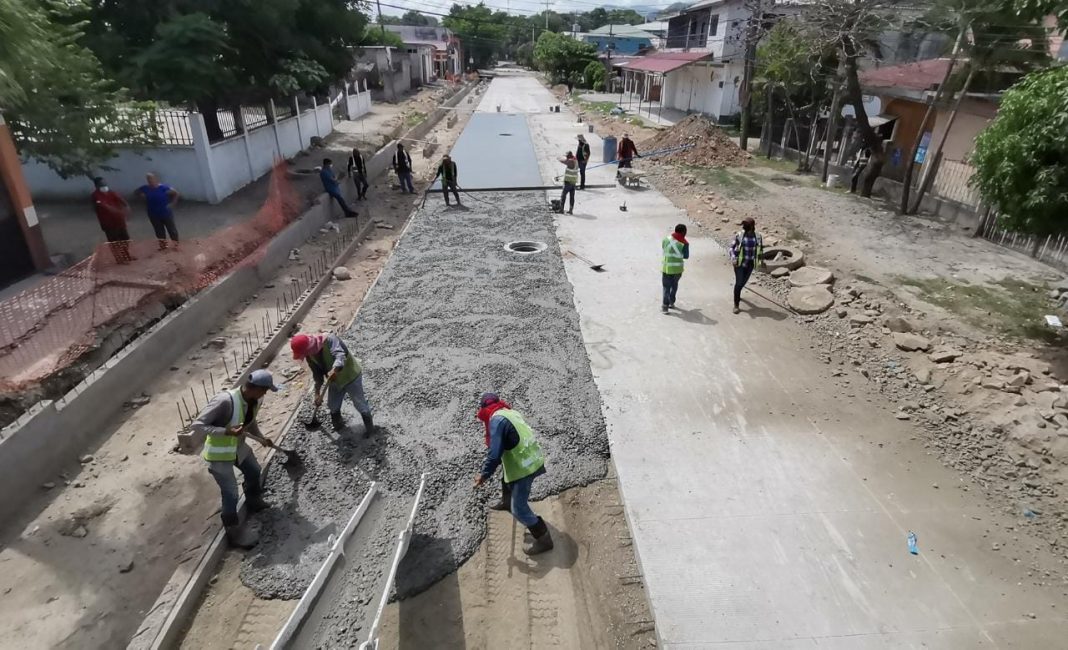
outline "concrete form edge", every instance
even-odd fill
[[[377,482],[372,482],[367,493],[349,519],[346,525],[335,541],[328,556],[316,574],[313,580],[271,645],[271,650],[279,650],[288,646],[293,636],[298,630],[304,621],[308,613],[317,600],[327,579],[332,572],[338,560],[343,553],[344,544],[355,530],[369,507],[371,500],[377,495]]]
[[[420,485],[415,496],[411,511],[403,530],[398,533],[398,545],[388,573],[384,591],[381,598],[374,618],[368,634],[368,640],[360,645],[360,650],[378,650],[378,635],[383,614],[388,603],[400,564],[407,552],[410,544],[414,522],[425,489],[427,474],[422,473]]]

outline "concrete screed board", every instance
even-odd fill
[[[459,187],[469,190],[491,188],[522,187],[536,187],[543,184],[525,115],[520,114],[490,113],[474,113],[450,153],[458,168]],[[431,186],[433,190],[440,190],[440,181]]]

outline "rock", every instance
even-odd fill
[[[848,318],[852,324],[860,325],[864,325],[872,323],[874,319],[872,317],[865,314],[854,314]]]
[[[838,308],[835,312],[838,318],[842,319],[848,316],[848,311],[844,308]]]
[[[902,411],[898,411],[894,416],[899,420],[909,420],[911,416],[907,413]]]
[[[342,266],[338,266],[333,269],[333,275],[336,280],[340,280],[342,281],[351,279],[351,274],[350,270],[346,267]]]
[[[133,570],[135,563],[132,558],[127,561],[123,562],[119,567],[119,572],[124,574],[129,572]]]
[[[79,525],[71,531],[70,536],[77,538],[83,538],[87,536],[88,532],[87,528],[83,525]]]
[[[201,347],[204,349],[211,348],[218,349],[222,349],[226,344],[226,337],[217,337],[212,339],[206,343]]]
[[[992,377],[987,378],[983,378],[980,383],[980,386],[984,388],[996,390],[1002,390],[1005,386],[1004,382]]]
[[[151,396],[145,395],[144,394],[130,400],[123,405],[129,408],[139,408],[144,406],[148,404],[151,400]]]
[[[932,375],[930,369],[922,368],[913,373],[918,383],[922,385],[926,385],[930,384]]]
[[[787,298],[787,304],[797,313],[805,315],[822,313],[831,307],[834,302],[834,297],[828,285],[818,284],[809,286],[793,288]]]
[[[94,460],[94,456],[87,454],[79,458],[79,462],[82,464],[86,464],[91,462]]]
[[[53,489],[56,487],[56,483],[52,481],[44,482],[41,486],[42,488],[48,490]]]
[[[933,351],[928,357],[932,361],[936,363],[946,363],[951,362],[963,355],[963,352],[955,349],[947,348],[940,348]]]
[[[1024,486],[1032,489],[1037,488],[1041,486],[1041,482],[1037,479],[1033,478],[1025,478],[1023,481]]]
[[[394,230],[394,226],[389,224],[381,223],[383,224],[377,224],[376,227],[378,229],[390,230]]]
[[[930,349],[931,345],[929,340],[919,335],[910,333],[896,332],[892,335],[895,346],[899,349],[905,351],[926,351]]]
[[[789,279],[791,286],[798,287],[820,284],[832,284],[834,280],[834,275],[830,270],[819,267],[810,266],[806,266],[791,272]]]
[[[1009,386],[1020,388],[1027,385],[1031,380],[1030,374],[1025,371],[1017,374],[1010,379],[1006,384]]]
[[[792,273],[788,268],[783,267],[783,268],[774,269],[774,270],[770,272],[771,277],[776,278],[780,278],[788,276]]]
[[[898,317],[892,317],[884,320],[884,324],[891,332],[898,333],[910,333],[916,331],[917,327],[904,318]]]

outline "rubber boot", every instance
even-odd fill
[[[345,428],[345,422],[340,412],[330,413],[331,423],[333,428],[335,432],[339,432]]]
[[[529,528],[531,534],[534,538],[532,545],[524,548],[524,553],[531,556],[543,553],[551,550],[555,547],[549,530],[543,519],[539,517],[538,522]]]
[[[227,539],[230,545],[236,548],[245,549],[251,549],[258,543],[258,536],[240,523],[237,515],[233,515],[229,517],[224,516],[223,521]]]
[[[511,492],[508,485],[502,481],[502,489],[501,500],[497,503],[490,506],[490,509],[496,511],[510,511],[511,507]]]
[[[365,430],[365,434],[368,435],[372,434],[376,432],[375,426],[373,422],[373,415],[369,413],[367,414],[361,414]]]
[[[271,507],[271,505],[264,500],[260,494],[250,494],[246,493],[246,506],[250,513],[257,513],[262,511]]]

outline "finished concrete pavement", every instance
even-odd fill
[[[575,216],[560,215],[557,228],[561,246],[606,267],[607,273],[592,273],[584,262],[563,253],[606,421],[625,505],[662,645],[671,648],[1045,648],[1064,647],[1068,632],[1066,590],[1029,577],[1023,551],[1038,544],[1019,528],[1009,548],[995,552],[986,534],[1013,522],[925,450],[916,430],[875,405],[882,399],[861,385],[852,397],[837,392],[828,379],[833,369],[820,361],[794,319],[750,294],[744,313],[732,316],[730,292],[733,276],[721,247],[653,188],[637,192],[616,188],[578,192]],[[532,77],[498,77],[486,92],[481,110],[526,113],[547,185],[562,167],[556,159],[575,147],[575,135],[585,132],[598,163],[601,143],[568,113],[549,114],[554,98]],[[679,289],[680,312],[660,314],[660,240],[679,222],[690,224],[691,257]],[[611,183],[616,168],[609,166],[590,170],[588,183]],[[905,539],[911,529],[919,536],[920,554],[909,555]],[[1053,569],[1058,559],[1040,550],[1038,564]]]

